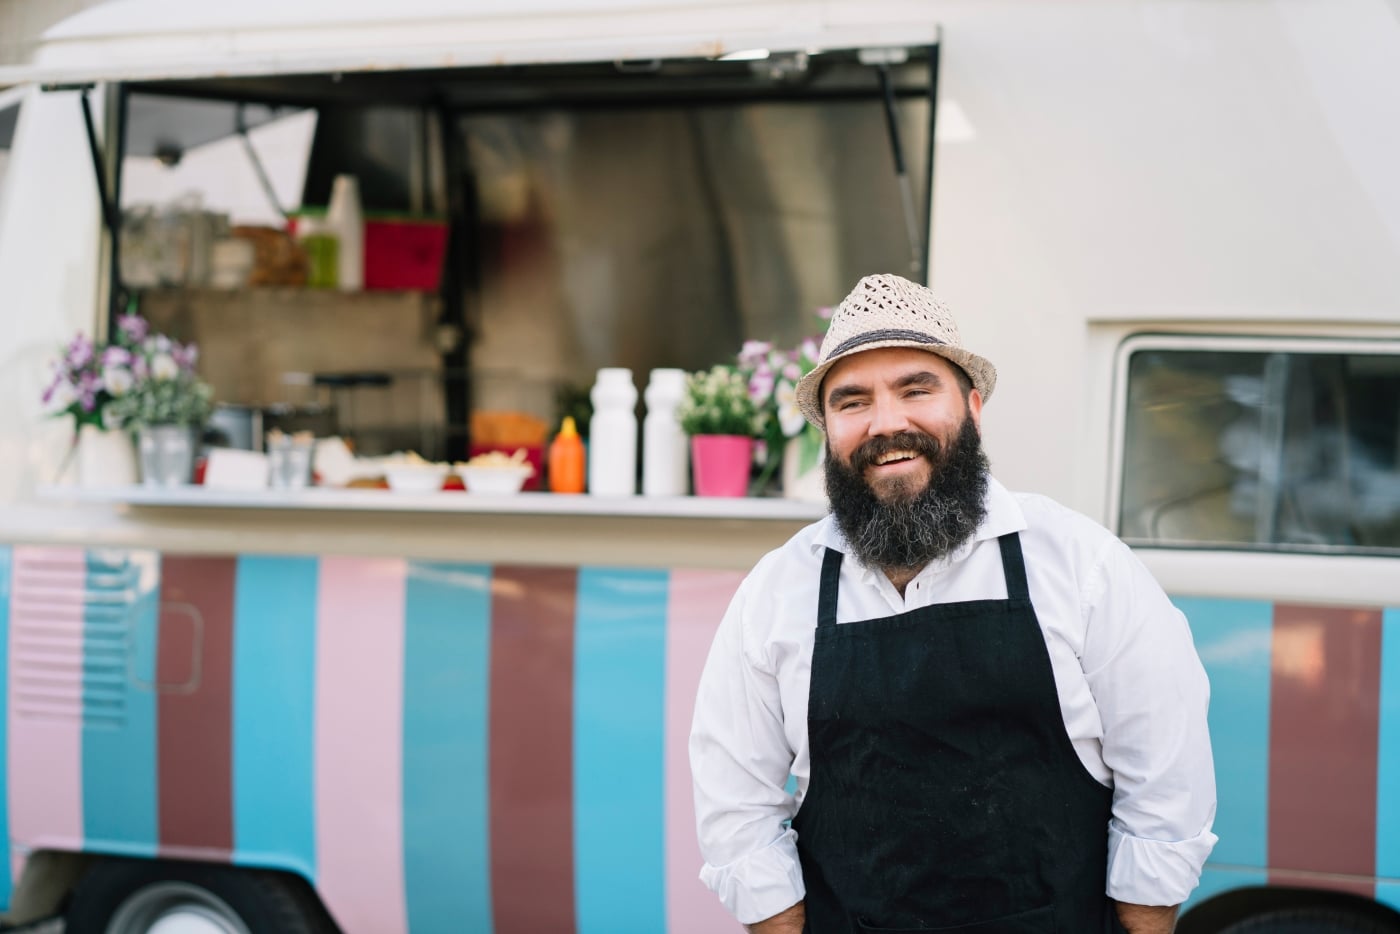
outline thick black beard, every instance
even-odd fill
[[[959,433],[947,449],[937,438],[919,431],[872,439],[853,452],[849,465],[837,459],[827,444],[825,484],[833,516],[857,559],[866,567],[888,571],[919,570],[933,560],[947,555],[971,538],[985,517],[989,464],[980,444],[980,434],[971,417],[965,417]],[[931,478],[922,490],[895,489],[888,500],[880,500],[864,479],[864,471],[875,459],[890,450],[911,449],[925,456],[932,466]]]

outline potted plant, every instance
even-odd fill
[[[738,369],[748,381],[749,392],[756,409],[756,435],[763,441],[762,468],[756,487],[763,490],[775,473],[781,468],[783,494],[790,498],[825,500],[822,464],[824,443],[821,431],[806,421],[796,403],[795,384],[817,365],[821,336],[809,336],[793,348],[781,349],[766,341],[746,341],[738,356]],[[815,314],[824,324],[830,319],[831,308],[821,308]]]
[[[695,494],[703,496],[740,497],[746,495],[752,462],[756,411],[749,393],[747,380],[736,366],[720,364],[709,370],[688,374],[686,393],[677,411],[682,429],[690,436]]]
[[[106,405],[110,420],[137,432],[142,479],[147,485],[168,486],[191,482],[201,428],[212,411],[212,389],[195,374],[198,350],[194,344],[182,344],[160,334],[149,334],[145,320],[131,314],[118,319],[119,342],[114,367],[129,384]]]

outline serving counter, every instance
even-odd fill
[[[51,487],[40,490],[36,502],[10,506],[0,513],[0,540],[13,544],[76,545],[91,548],[138,548],[183,553],[333,554],[502,563],[670,568],[681,567],[745,570],[803,526],[825,515],[823,504],[774,498],[602,497],[540,493],[494,496],[455,492],[416,494],[381,490],[333,489],[222,491],[195,486],[167,489],[134,486],[106,488]]]

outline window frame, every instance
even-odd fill
[[[1132,548],[1193,552],[1239,552],[1397,558],[1397,549],[1324,544],[1219,542],[1186,543],[1151,540],[1124,536],[1122,510],[1125,480],[1127,407],[1131,358],[1135,353],[1146,351],[1257,353],[1384,355],[1400,357],[1400,338],[1376,337],[1337,337],[1310,335],[1262,335],[1191,333],[1156,331],[1131,334],[1123,339],[1115,352],[1113,366],[1111,422],[1109,436],[1109,472],[1107,514],[1109,528]]]

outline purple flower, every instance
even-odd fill
[[[816,309],[816,315],[823,320],[830,320],[832,317],[834,312],[834,308],[830,306],[824,306]]]
[[[62,373],[56,373],[49,385],[43,391],[41,399],[44,405],[48,405],[53,399],[55,394],[58,389],[60,384],[64,381],[64,377]]]
[[[750,340],[743,343],[738,359],[741,366],[748,367],[754,367],[761,363],[772,348],[772,343],[764,341]]]
[[[771,394],[774,387],[774,373],[765,366],[755,371],[750,378],[748,385],[749,398],[756,404],[763,404]]]
[[[104,367],[127,366],[131,361],[131,354],[127,349],[117,346],[109,346],[102,353],[102,364]]]
[[[86,413],[90,413],[94,411],[96,406],[96,397],[94,392],[83,391],[79,396],[79,400],[82,410]]]
[[[147,378],[149,374],[148,364],[145,357],[136,354],[131,361],[131,370],[134,377],[138,380],[143,380]]]
[[[198,359],[198,348],[194,343],[183,345],[177,343],[172,345],[171,355],[182,370],[189,371],[193,370]]]
[[[795,383],[803,376],[801,366],[796,362],[788,362],[782,369],[782,373],[783,377]]]
[[[136,344],[144,340],[149,330],[149,323],[140,315],[119,315],[117,322],[119,332],[126,342]]]
[[[819,359],[820,349],[818,339],[811,337],[804,339],[801,345],[800,350],[802,357],[815,362]]]
[[[66,354],[66,362],[71,369],[78,370],[90,363],[93,359],[94,347],[93,342],[80,333],[69,344]]]

